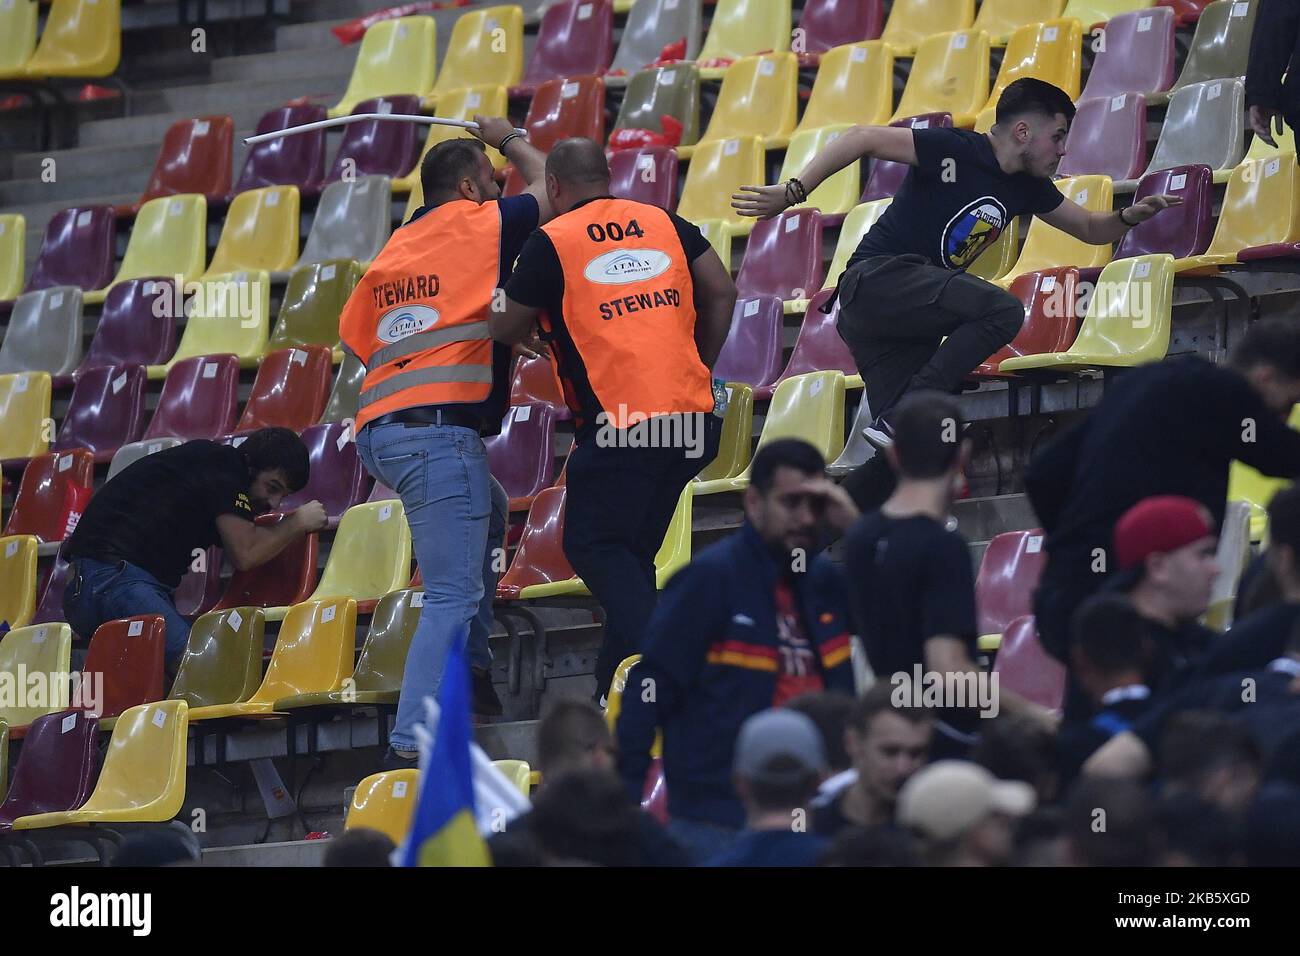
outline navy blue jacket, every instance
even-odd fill
[[[617,728],[621,773],[630,794],[640,801],[656,730],[662,729],[664,770],[670,816],[740,828],[746,817],[731,782],[733,751],[739,728],[747,717],[772,705],[780,671],[774,586],[783,569],[748,521],[738,533],[705,549],[669,582],[649,622],[641,660],[629,674]],[[808,571],[794,575],[794,586],[808,637],[819,654],[827,688],[853,693],[848,606],[840,569],[823,555],[812,559]]]

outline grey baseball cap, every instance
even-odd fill
[[[781,707],[758,712],[747,719],[741,726],[735,749],[733,769],[736,774],[747,779],[777,784],[792,783],[807,775],[826,773],[827,765],[824,744],[813,720],[801,713]],[[789,768],[771,767],[778,758],[786,758],[794,765]]]

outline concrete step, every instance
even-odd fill
[[[138,196],[148,180],[150,165],[144,165],[133,170],[123,171],[95,177],[59,175],[55,182],[44,182],[40,178],[28,179],[12,179],[0,183],[0,207],[39,198],[43,202],[62,202],[63,206],[73,205],[107,193],[133,193]],[[28,230],[34,227],[29,221]]]
[[[342,46],[335,41],[333,47],[329,46],[216,58],[212,63],[211,78],[214,83],[274,80],[321,74],[329,70],[345,78],[351,74],[360,45]]]
[[[101,145],[148,144],[156,150],[168,127],[174,122],[205,114],[228,115],[233,117],[237,129],[254,129],[262,114],[284,102],[273,98],[262,100],[227,104],[215,110],[177,110],[113,118],[84,123],[80,126],[78,142],[81,147]]]
[[[234,109],[255,104],[262,106],[262,111],[299,97],[337,99],[346,88],[348,75],[346,71],[328,71],[269,80],[254,80],[190,85],[140,93],[135,99],[134,110],[139,114],[184,112],[191,116],[206,114],[229,114]]]
[[[311,20],[279,26],[276,30],[275,45],[278,50],[297,50],[314,48],[339,47],[340,43],[330,29],[371,12],[375,9],[369,0],[315,0],[310,4]],[[454,23],[465,10],[449,9],[430,13],[437,24],[439,61],[444,57]],[[540,20],[540,11],[546,0],[521,0],[520,5],[524,8],[526,29]]]
[[[46,152],[26,152],[13,154],[12,179],[40,178],[47,159],[54,159],[57,178],[91,178],[151,168],[158,150],[158,143],[143,142],[107,144]]]
[[[302,840],[286,842],[217,847],[202,850],[202,865],[209,867],[320,867],[329,845],[329,840]]]

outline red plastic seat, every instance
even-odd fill
[[[160,279],[132,279],[114,285],[108,292],[89,348],[75,374],[79,376],[96,367],[163,364],[175,353],[176,343],[175,319],[168,308],[155,309],[156,300],[170,291],[169,283]]]
[[[317,195],[326,169],[325,130],[313,131],[274,139],[251,146],[233,193],[275,185],[296,185],[303,197]],[[320,106],[296,104],[269,111],[262,116],[257,125],[256,134],[262,134],[326,119],[326,109]]]
[[[528,132],[528,143],[546,153],[561,140],[574,137],[588,137],[599,143],[605,143],[605,100],[603,80],[597,76],[580,76],[548,81],[539,87],[531,102],[524,125]],[[527,183],[512,166],[507,177],[503,196],[518,195],[524,191]]]
[[[235,431],[245,431],[274,426],[284,427],[299,431],[318,421],[329,394],[332,365],[332,350],[323,346],[306,346],[279,350],[266,355],[259,366],[249,399]]]
[[[1196,23],[1204,10],[1213,0],[1157,0],[1157,5],[1161,7],[1168,7],[1174,10],[1179,25]]]
[[[567,421],[573,416],[565,400],[556,368],[551,358],[543,356],[535,359],[521,357],[517,360],[513,374],[509,402],[511,406],[533,403],[546,405],[551,409],[557,420]]]
[[[203,438],[212,439],[231,432],[236,422],[239,373],[239,360],[233,353],[189,358],[176,363],[168,372],[155,412],[143,438],[173,437],[185,441]]]
[[[714,368],[714,377],[730,382],[748,383],[756,389],[772,384],[780,374],[783,355],[783,300],[777,296],[758,296],[737,299],[728,336],[722,348]]]
[[[410,173],[416,162],[421,144],[416,135],[423,129],[412,123],[377,120],[369,120],[345,125],[341,143],[329,171],[316,187],[318,191],[328,184],[343,179],[346,174],[353,178],[369,175],[384,175],[397,180]],[[420,113],[420,97],[412,95],[394,95],[361,101],[352,111],[353,115],[373,113],[415,115]]]
[[[885,198],[891,198],[897,193],[910,168],[908,164],[878,160],[874,160],[860,202],[867,202]],[[952,118],[950,113],[932,113],[907,118],[894,122],[889,125],[916,129],[925,128],[952,128]]]
[[[24,290],[30,292],[57,286],[74,286],[86,291],[98,290],[108,285],[115,275],[116,235],[116,217],[113,207],[105,205],[71,207],[57,213],[48,223],[37,259]]]
[[[653,757],[648,769],[640,806],[642,810],[651,816],[662,825],[666,826],[669,822],[668,809],[668,797],[662,757]]]
[[[503,486],[510,498],[510,511],[528,510],[538,492],[551,485],[554,468],[554,448],[555,414],[549,406],[542,404],[524,404],[508,408],[499,435],[484,439],[491,473]]]
[[[1008,290],[1022,301],[1025,311],[1024,324],[1012,342],[991,356],[970,374],[975,378],[1009,378],[1013,375],[999,371],[999,363],[1013,357],[1066,351],[1075,340],[1078,329],[1077,302],[1077,287],[1081,275],[1080,270],[1072,267],[1026,273],[1016,278]]]
[[[63,518],[67,485],[71,482],[89,488],[93,486],[94,455],[83,448],[70,451],[47,453],[30,459],[23,473],[20,485],[3,532],[5,536],[25,534],[34,535],[43,543],[59,542],[64,539]]]
[[[312,500],[319,500],[324,507],[331,527],[336,527],[344,512],[349,508],[365,501],[371,489],[372,480],[358,454],[350,433],[350,426],[345,423],[327,423],[312,426],[302,430],[301,437],[309,452],[310,474],[308,483],[303,489],[288,496],[281,502],[280,511],[289,512]]]
[[[805,0],[797,31],[802,31],[802,50],[796,48],[802,65],[816,65],[820,60],[820,55],[833,47],[878,39],[883,29],[884,17],[882,0]]]
[[[191,570],[184,575],[174,593],[174,603],[177,610],[183,617],[192,619],[212,609],[221,593],[220,569],[223,556],[221,548],[214,546],[207,549],[201,557],[201,565],[196,569],[192,566]]]
[[[1068,137],[1065,152],[1057,172],[1066,177],[1097,174],[1109,176],[1113,181],[1137,178],[1147,166],[1146,124],[1147,110],[1144,96],[1139,93],[1122,93],[1112,96],[1080,100]]]
[[[71,562],[63,555],[62,548],[47,573],[41,588],[37,606],[31,622],[35,625],[49,623],[64,623],[64,614],[62,604],[63,596],[71,577]]]
[[[145,427],[145,401],[146,375],[144,366],[133,365],[124,367],[112,366],[89,369],[78,377],[69,404],[52,449],[57,450],[84,448],[92,452],[97,463],[108,463],[121,446],[139,440]]]
[[[610,193],[618,198],[652,204],[669,211],[676,210],[679,160],[675,149],[661,146],[617,151],[609,155],[611,178]]]
[[[1164,8],[1149,8],[1111,18],[1104,26],[1104,47],[1098,51],[1081,94],[1081,100],[1097,97],[1109,97],[1124,93],[1150,93],[1167,91],[1173,82],[1175,65],[1175,16],[1172,10]]]
[[[1046,653],[1037,637],[1035,619],[1031,616],[1021,616],[1008,623],[1003,633],[1002,642],[994,663],[993,673],[999,675],[1000,687],[1049,709],[1059,711],[1063,704],[1065,688],[1065,668],[1061,663]]]
[[[145,202],[160,197],[179,194],[196,193],[205,195],[210,203],[223,203],[231,187],[232,169],[231,164],[234,126],[231,116],[207,116],[175,122],[165,133],[151,174],[142,196],[137,202],[117,207],[118,216],[134,216]]]
[[[48,812],[57,812],[77,809],[88,800],[93,790],[99,771],[98,720],[72,709],[38,717],[27,728],[8,794],[0,808],[0,832],[8,831],[19,817]]]
[[[810,302],[789,361],[779,377],[769,385],[754,390],[754,399],[770,399],[777,386],[790,377],[815,371],[839,370],[847,376],[857,374],[857,367],[850,351],[839,334],[837,327],[839,307],[837,301],[830,314],[823,314],[820,309],[835,290],[821,290]]]
[[[272,559],[259,567],[244,571],[236,571],[212,609],[219,610],[246,606],[265,607],[280,607],[301,603],[313,593],[317,582],[317,564],[319,548],[319,535],[313,533],[299,537]],[[256,521],[259,526],[274,526],[288,516],[277,513],[259,516]]]
[[[562,542],[566,489],[562,484],[540,492],[533,501],[514,559],[498,583],[496,595],[499,600],[515,600],[524,588],[534,585],[566,581],[576,576],[564,553]]]
[[[1044,536],[1041,529],[1000,533],[989,542],[980,565],[975,587],[979,621],[978,626],[981,635],[1003,633],[1012,620],[1031,614],[1033,596],[1046,561],[1046,553],[1043,549]]]
[[[820,289],[823,283],[822,248],[822,217],[816,209],[798,209],[788,211],[770,220],[758,222],[749,238],[744,257],[736,282],[738,297],[775,296],[784,300],[808,298],[812,291]]]
[[[164,699],[164,655],[166,639],[166,623],[162,615],[145,615],[105,622],[96,629],[90,641],[83,669],[83,679],[100,681],[98,700],[82,701],[82,710],[104,721],[112,720],[131,707]]]
[[[589,75],[603,75],[609,67],[614,52],[613,35],[614,10],[611,0],[560,0],[546,8],[539,25],[535,44],[521,83],[510,90],[510,96],[523,98],[532,97],[543,83],[560,78]]]

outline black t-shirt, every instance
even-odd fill
[[[1262,668],[1216,676],[1190,682],[1175,693],[1162,696],[1131,728],[1153,755],[1158,754],[1161,734],[1168,719],[1176,713],[1191,710],[1205,710],[1229,714],[1239,718],[1266,752],[1282,737],[1295,731],[1295,723],[1277,720],[1279,714],[1294,714],[1300,702],[1289,690],[1295,678],[1291,673]],[[1253,694],[1246,694],[1247,681],[1253,682]]]
[[[1065,198],[1050,180],[1025,173],[1007,174],[1001,169],[987,135],[961,129],[937,128],[912,130],[918,165],[911,167],[893,201],[861,241],[849,264],[874,256],[921,255],[938,267],[964,271],[994,241],[1015,217],[1028,213],[1041,214],[1053,211]]]
[[[1281,603],[1265,607],[1238,621],[1225,633],[1212,642],[1199,664],[1198,674],[1206,676],[1266,667],[1270,662],[1284,655],[1288,640],[1300,618],[1300,604]]]
[[[1207,650],[1219,637],[1219,633],[1193,620],[1182,622],[1172,628],[1153,620],[1144,618],[1145,632],[1151,644],[1153,655],[1146,668],[1146,679],[1153,692],[1162,694],[1182,686],[1191,680]]]
[[[1056,751],[1061,784],[1065,785],[1076,777],[1085,761],[1112,737],[1127,730],[1154,706],[1150,694],[1144,697],[1130,697],[1102,707],[1098,712],[1085,719],[1063,724],[1057,736]]]
[[[124,560],[146,571],[168,587],[176,587],[192,562],[194,549],[204,549],[220,542],[215,518],[226,513],[252,520],[254,516],[250,499],[250,474],[243,455],[237,448],[207,440],[195,440],[139,459],[96,492],[64,547],[66,555],[111,563]]]

